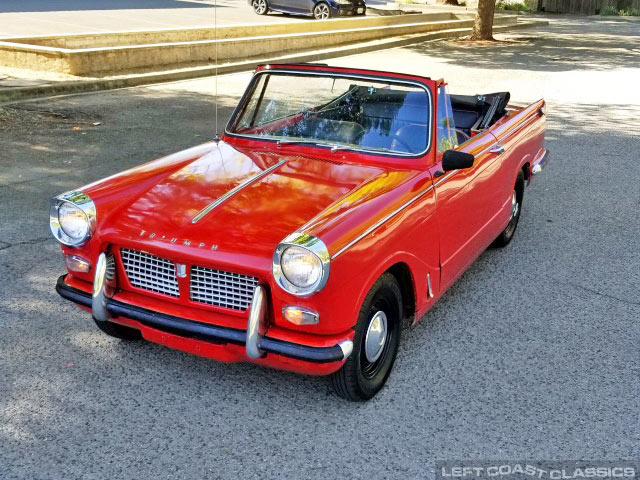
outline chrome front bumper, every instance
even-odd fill
[[[346,360],[352,352],[353,343],[347,340],[331,347],[319,347],[297,344],[265,336],[266,295],[263,290],[261,296],[254,294],[247,331],[201,323],[149,310],[100,295],[97,305],[106,321],[112,318],[123,317],[136,321],[145,326],[161,331],[187,338],[217,344],[227,344],[244,345],[248,358],[259,358],[267,354],[273,354],[313,363],[325,363],[340,362]],[[94,299],[91,294],[67,285],[64,281],[66,274],[58,279],[56,290],[61,297],[88,308],[94,308]],[[95,285],[94,292],[104,291],[100,285]]]

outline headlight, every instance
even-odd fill
[[[290,246],[284,250],[281,260],[281,264],[282,272],[291,283],[297,287],[302,288],[308,288],[316,284],[322,274],[322,264],[319,258],[310,251],[304,248],[296,246]]]
[[[89,221],[82,209],[68,202],[64,202],[58,209],[58,217],[60,226],[65,234],[75,241],[80,241],[86,237],[89,229]]]
[[[300,296],[306,296],[316,293],[322,289],[328,280],[330,260],[328,250],[321,240],[308,234],[294,233],[283,240],[274,252],[273,265],[273,271],[274,277],[279,286],[289,293]]]
[[[50,226],[52,233],[56,239],[65,245],[70,246],[80,246],[85,244],[93,234],[95,230],[96,220],[96,211],[94,202],[86,195],[81,192],[70,192],[52,199],[50,213]]]

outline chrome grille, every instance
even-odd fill
[[[191,267],[190,290],[190,297],[192,301],[225,308],[241,311],[245,311],[250,306],[254,290],[258,282],[257,278],[240,274],[227,272],[198,266]]]
[[[108,281],[112,281],[114,279],[115,275],[115,263],[113,255],[110,254],[106,257],[107,259],[105,277]]]
[[[176,269],[174,263],[168,260],[143,252],[127,249],[120,249],[120,253],[125,271],[132,286],[149,291],[174,297],[179,297],[179,289],[176,276]]]

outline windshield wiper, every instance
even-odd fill
[[[352,147],[340,145],[335,145],[309,140],[291,140],[284,139],[276,141],[278,146],[283,145],[294,145],[298,144],[305,145],[310,145],[326,147],[330,147],[332,153],[341,150],[348,150],[352,148]]]
[[[295,140],[281,139],[276,141],[278,146],[283,145],[291,145],[302,144],[319,145],[323,145],[315,141],[309,140]]]

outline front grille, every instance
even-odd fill
[[[257,278],[240,274],[227,272],[198,266],[191,267],[190,292],[191,301],[241,311],[245,311],[251,303],[254,290],[258,282]]]
[[[129,281],[132,286],[149,291],[174,297],[179,297],[179,289],[176,276],[176,269],[174,263],[168,260],[143,252],[127,249],[120,249],[123,265]]]

